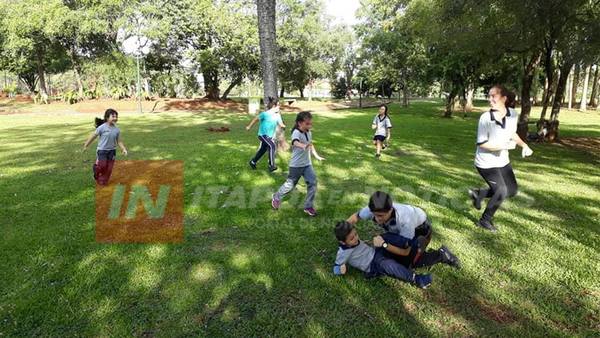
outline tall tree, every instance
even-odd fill
[[[259,40],[261,56],[261,68],[264,90],[263,96],[265,104],[268,102],[268,97],[277,97],[277,63],[276,52],[277,48],[276,31],[276,0],[256,0],[257,6]]]

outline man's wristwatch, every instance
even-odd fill
[[[382,246],[385,250],[386,248],[387,250],[388,244],[387,242],[383,242]]]

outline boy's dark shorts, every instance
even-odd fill
[[[115,160],[116,154],[116,150],[97,150],[97,157],[98,161],[111,161]]]
[[[374,141],[378,141],[383,142],[385,141],[386,137],[381,135],[375,135],[373,138]]]

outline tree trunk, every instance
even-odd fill
[[[28,73],[30,74],[19,75],[18,77],[22,82],[30,93],[34,93],[37,83],[37,76],[33,73]]]
[[[572,98],[573,79],[574,74],[571,72],[567,80],[567,100],[568,102],[567,107],[569,110],[572,109],[573,97]]]
[[[447,98],[446,107],[444,114],[444,117],[449,118],[452,116],[453,111],[457,94],[457,90],[453,86]]]
[[[45,68],[43,62],[43,55],[41,51],[38,51],[37,56],[37,68],[38,82],[41,96],[42,95],[48,96],[47,87],[45,77]]]
[[[234,88],[242,83],[242,78],[240,77],[238,77],[230,84],[221,97],[222,100],[226,100],[231,91]]]
[[[80,64],[75,51],[75,46],[72,46],[71,50],[68,53],[73,69],[75,76],[78,93],[80,99],[82,99],[84,95],[84,87],[81,76],[81,64]]]
[[[573,80],[572,85],[573,83],[573,89],[572,87],[571,94],[572,100],[573,102],[577,102],[577,94],[581,69],[581,67],[579,63],[578,62],[575,66]]]
[[[587,67],[586,67],[583,87],[582,98],[580,104],[580,110],[582,111],[586,111],[587,109],[587,99],[588,87],[590,75],[590,73],[592,65],[591,64]]]
[[[264,87],[264,103],[268,102],[268,97],[277,97],[277,71],[276,48],[276,0],[256,0],[257,6],[258,22],[259,40],[261,55],[261,68]]]
[[[596,65],[593,80],[592,86],[592,90],[589,105],[591,107],[596,107],[597,105],[597,100],[596,95],[597,97],[599,71],[600,69],[600,65]]]
[[[403,107],[408,107],[409,105],[409,96],[410,94],[408,86],[405,83],[402,87],[403,99],[403,104],[402,102]]]
[[[285,88],[283,84],[281,86],[280,93],[279,97],[282,98],[285,96]]]
[[[541,59],[541,52],[537,52],[528,60],[523,59],[524,63],[521,93],[521,112],[518,125],[517,132],[521,139],[525,140],[527,139],[529,118],[531,110],[531,89],[534,79],[535,71]]]
[[[300,93],[300,98],[304,98],[304,88],[298,88],[298,89]]]
[[[203,68],[202,72],[204,80],[204,87],[206,95],[205,97],[211,100],[219,100],[220,96],[219,84],[218,71],[214,69],[205,69]]]
[[[561,72],[557,70],[556,73],[551,76],[546,93],[545,101],[543,103],[543,107],[541,112],[540,119],[538,123],[538,127],[543,123],[546,118],[548,108],[552,102],[556,91],[557,83],[556,79],[557,79]]]
[[[473,111],[473,107],[474,107],[473,103],[475,88],[474,88],[471,86],[470,86],[467,91],[466,96],[465,113],[470,113]]]
[[[549,141],[553,141],[558,139],[559,133],[558,126],[559,122],[559,112],[560,114],[562,100],[566,90],[566,85],[567,79],[569,75],[569,71],[573,64],[566,61],[560,68],[560,75],[557,84],[556,92],[550,118],[550,122],[548,128],[548,133],[547,137]]]

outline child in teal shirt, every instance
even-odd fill
[[[275,163],[276,148],[275,137],[277,126],[281,127],[283,129],[285,128],[281,116],[279,109],[279,102],[277,98],[269,97],[269,102],[267,106],[268,110],[261,113],[250,122],[250,123],[245,129],[250,130],[255,123],[259,122],[258,138],[260,142],[260,146],[254,157],[250,160],[249,164],[252,169],[256,169],[256,164],[267,151],[269,152],[269,171],[273,172],[278,169]]]

